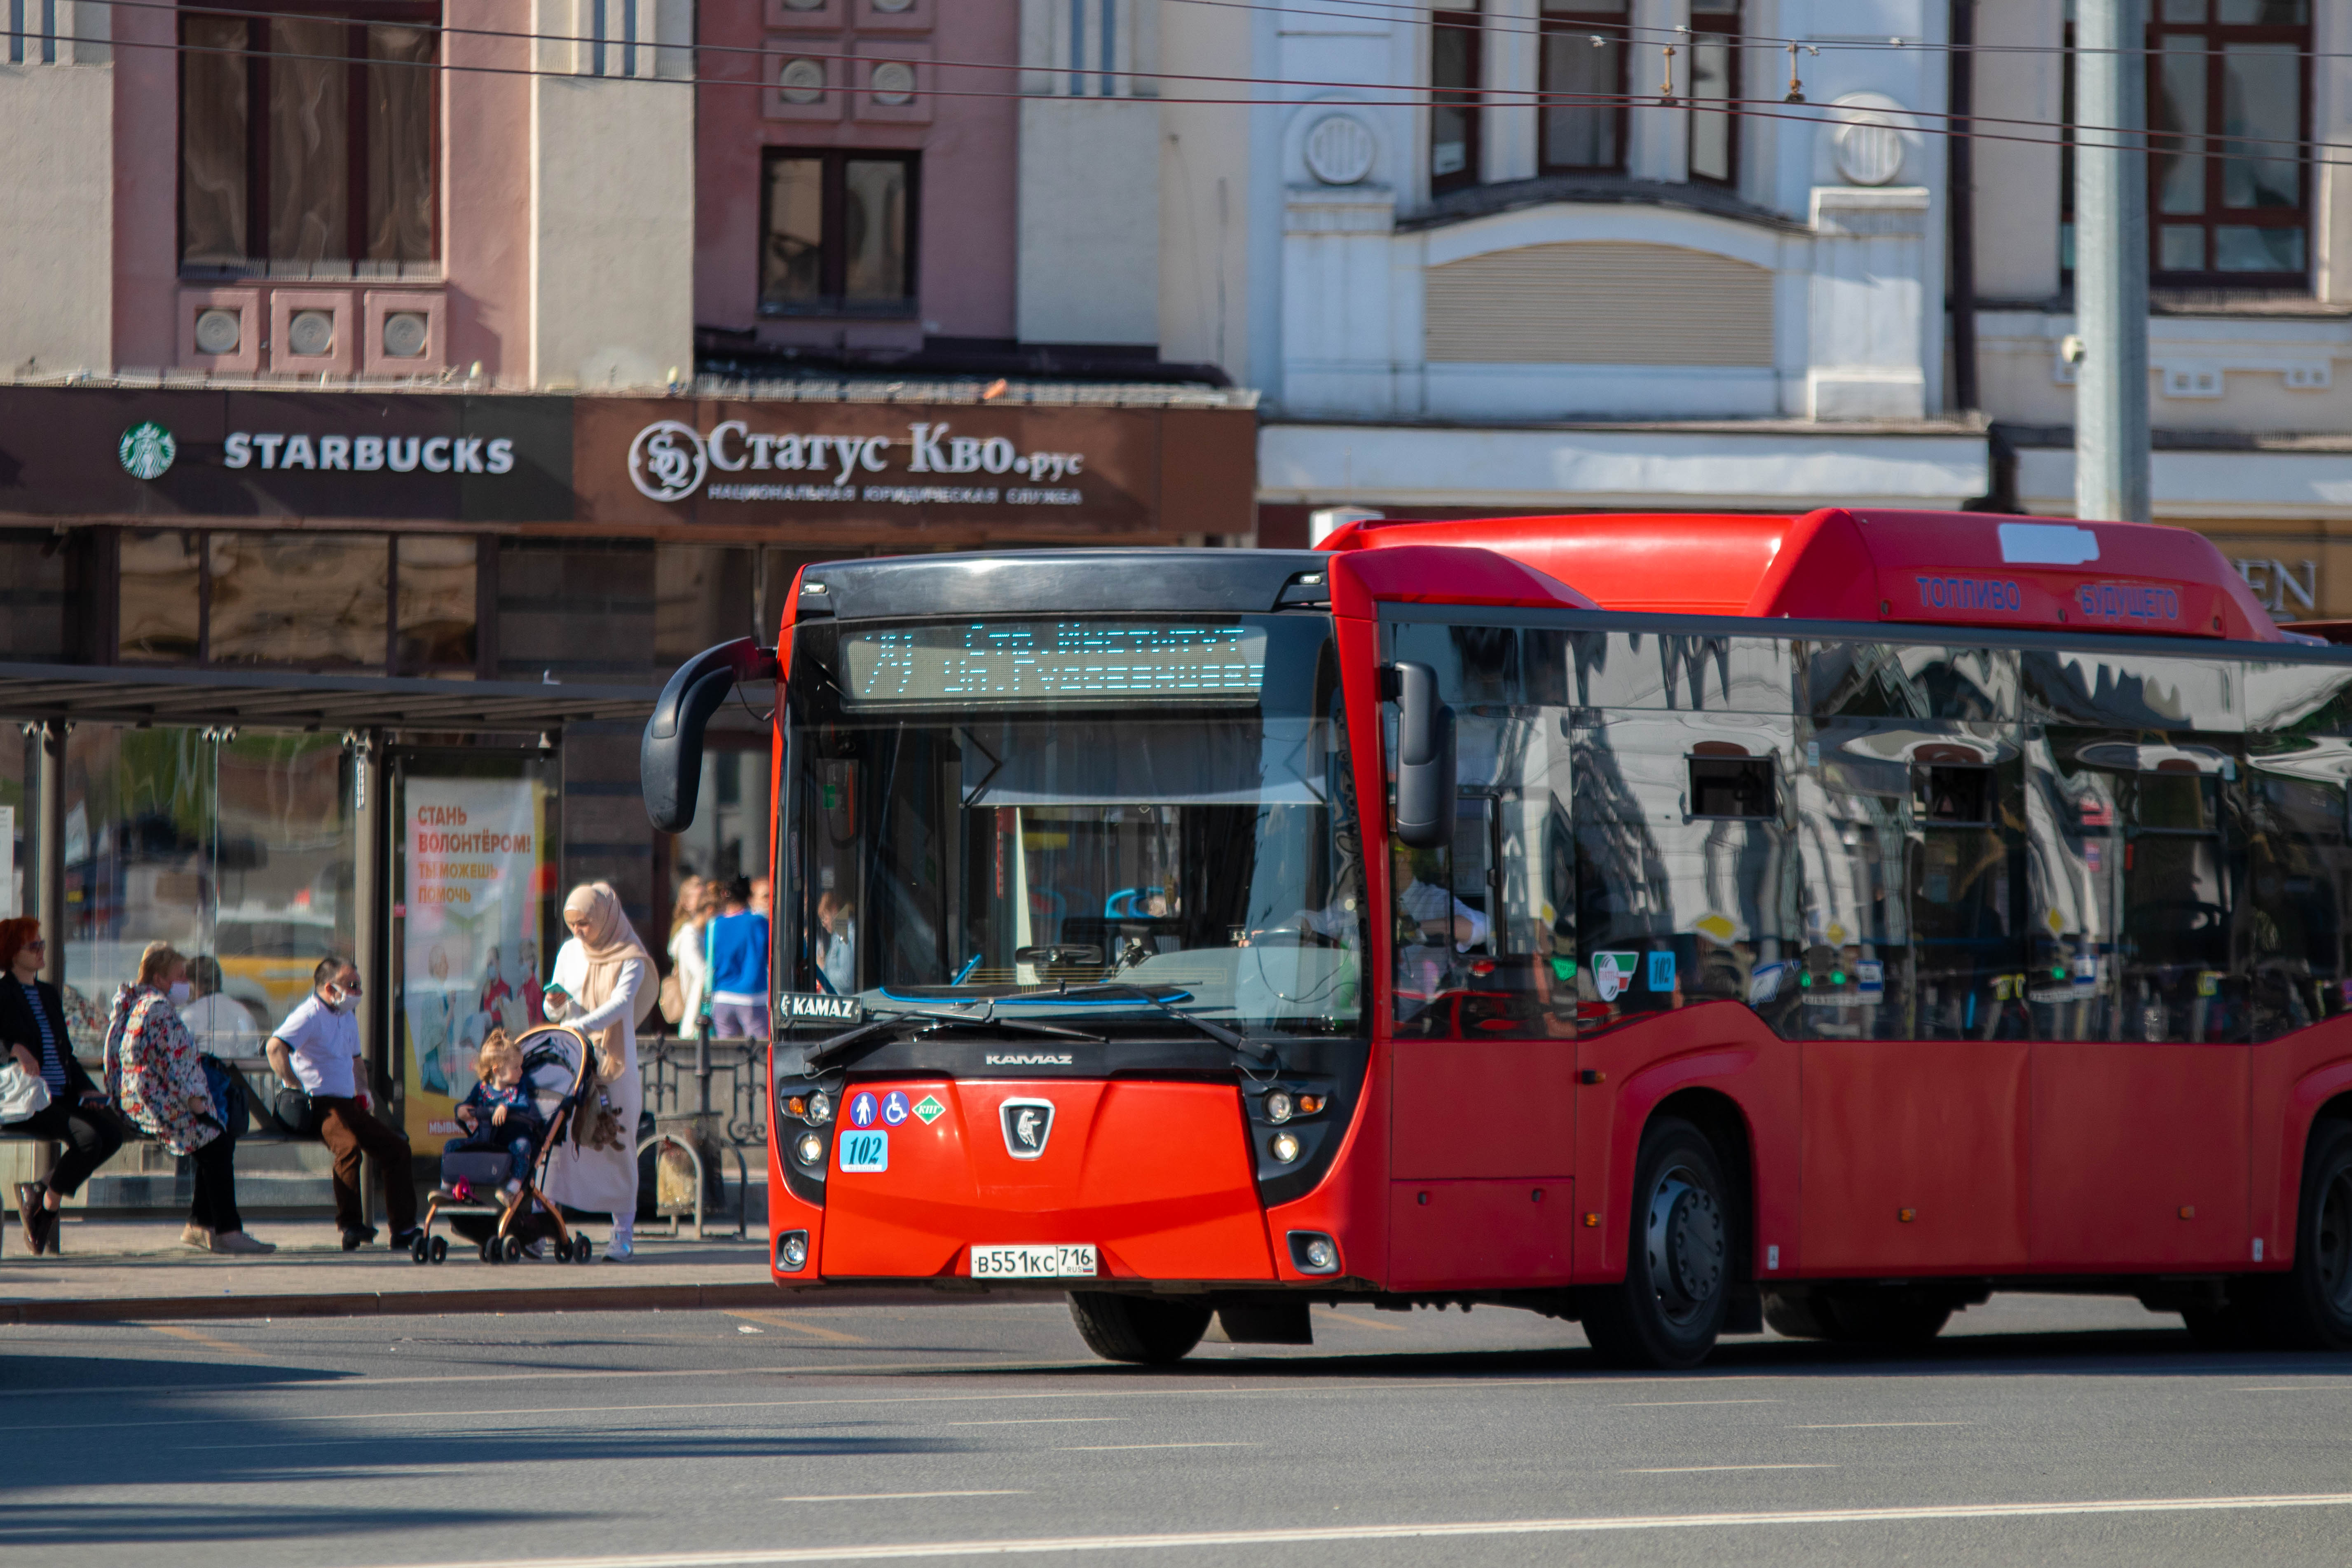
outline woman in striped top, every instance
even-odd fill
[[[31,1118],[9,1124],[12,1132],[61,1142],[64,1151],[46,1179],[16,1185],[19,1218],[29,1251],[54,1251],[59,1205],[121,1146],[124,1135],[102,1092],[73,1055],[58,988],[37,978],[47,954],[37,919],[0,920],[0,1044],[28,1071],[39,1074],[49,1090],[50,1105]]]

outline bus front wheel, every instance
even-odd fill
[[[1586,1309],[1582,1323],[1588,1340],[1605,1361],[1616,1365],[1679,1370],[1696,1366],[1710,1352],[1725,1321],[1732,1279],[1735,1226],[1732,1192],[1713,1146],[1696,1126],[1679,1119],[1664,1118],[1646,1129],[1638,1152],[1626,1275],[1623,1284],[1599,1291]]]
[[[1185,1301],[1110,1292],[1072,1291],[1068,1298],[1072,1316],[1087,1346],[1105,1360],[1150,1364],[1168,1364],[1180,1360],[1197,1345],[1208,1327],[1212,1313],[1208,1306]]]

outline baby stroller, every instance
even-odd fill
[[[519,1261],[531,1244],[551,1239],[555,1261],[589,1262],[593,1249],[590,1237],[568,1227],[558,1206],[542,1190],[552,1154],[572,1130],[589,1068],[592,1047],[584,1035],[564,1025],[541,1025],[525,1031],[515,1043],[522,1055],[522,1079],[542,1125],[523,1189],[502,1209],[497,1200],[512,1170],[508,1150],[447,1152],[442,1157],[442,1182],[430,1199],[410,1256],[416,1264],[443,1263],[448,1253],[447,1238],[435,1234],[436,1221],[449,1210],[449,1229],[476,1243],[484,1263]]]

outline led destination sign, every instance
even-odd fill
[[[855,704],[927,703],[994,703],[1150,699],[1255,700],[1264,685],[1266,633],[1260,627],[1209,624],[1144,625],[1087,621],[994,622],[868,631],[845,637],[843,647],[848,698]]]

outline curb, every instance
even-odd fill
[[[0,1324],[172,1321],[187,1320],[577,1311],[684,1310],[776,1307],[791,1300],[788,1293],[765,1281],[750,1284],[546,1287],[93,1299],[0,1302]]]

